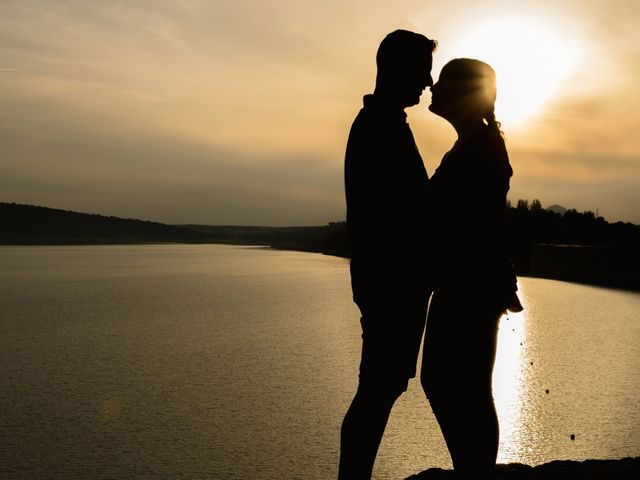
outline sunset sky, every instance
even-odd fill
[[[610,221],[640,222],[640,4],[637,0],[425,1],[265,0],[100,0],[0,0],[0,200],[171,223],[278,225],[318,225],[344,219],[343,158],[347,132],[365,94],[374,90],[376,46],[389,31],[404,27],[438,40],[433,74],[436,79],[442,65],[453,57],[477,57],[493,65],[498,75],[498,119],[502,121],[514,171],[509,199],[540,199],[544,207],[553,204],[597,212]],[[455,139],[453,128],[427,110],[431,93],[424,91],[421,104],[406,111],[430,175]]]

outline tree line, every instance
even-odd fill
[[[519,199],[515,207],[508,202],[505,214],[507,232],[519,243],[540,243],[574,245],[601,245],[606,246],[639,245],[640,237],[640,226],[627,222],[608,223],[602,216],[597,216],[591,211],[579,212],[575,209],[566,210],[563,214],[542,208],[540,201],[536,199],[531,201]]]
[[[593,248],[599,247],[598,259],[590,261],[610,264],[612,269],[621,270],[620,261],[614,262],[608,260],[613,252],[618,259],[628,258],[637,260],[640,243],[640,226],[627,222],[608,223],[602,216],[598,216],[591,211],[578,212],[575,208],[561,213],[542,208],[540,201],[536,199],[531,201],[519,199],[515,207],[508,203],[505,214],[506,236],[509,252],[517,270],[522,273],[531,273],[532,248],[542,244],[550,245],[583,246],[593,247],[590,259],[594,257]]]

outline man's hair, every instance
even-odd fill
[[[398,29],[388,34],[382,41],[378,49],[376,57],[376,62],[379,74],[390,73],[395,70],[402,69],[409,65],[414,64],[416,59],[420,59],[432,54],[437,45],[436,41],[428,38],[424,35],[405,30]]]

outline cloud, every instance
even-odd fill
[[[319,223],[343,218],[342,161],[348,127],[365,93],[372,91],[375,72],[375,50],[383,35],[395,28],[414,28],[441,41],[439,60],[467,22],[492,13],[546,15],[574,35],[585,35],[595,47],[587,55],[588,62],[564,85],[564,100],[553,103],[521,131],[506,132],[518,176],[513,191],[529,193],[532,185],[553,195],[551,188],[583,188],[604,188],[608,181],[640,185],[636,167],[639,102],[634,83],[640,72],[638,57],[637,2],[617,2],[617,10],[607,2],[525,2],[399,1],[390,9],[387,1],[326,2],[200,1],[105,0],[100,2],[27,0],[2,3],[0,12],[0,137],[3,147],[0,184],[7,201],[34,201],[55,206],[177,222],[290,224]],[[409,112],[412,127],[430,173],[453,142],[453,130],[421,106]]]
[[[344,217],[341,169],[322,158],[306,157],[256,157],[205,144],[186,141],[179,137],[160,137],[153,133],[112,122],[109,117],[88,116],[85,111],[72,109],[60,102],[25,101],[13,100],[0,118],[0,141],[7,159],[0,164],[0,189],[3,193],[2,201],[33,203],[67,209],[180,223],[237,224],[321,224]],[[37,112],[37,123],[31,120]]]

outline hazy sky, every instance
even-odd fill
[[[636,0],[427,1],[263,0],[99,0],[0,0],[0,200],[173,223],[289,225],[315,225],[345,218],[342,167],[347,132],[365,94],[374,88],[376,48],[386,33],[400,27],[420,32],[440,42],[435,55],[434,78],[447,59],[470,55],[490,62],[498,72],[498,120],[502,119],[514,171],[510,200],[539,198],[544,206],[556,203],[581,210],[596,210],[608,220],[640,221],[640,3]],[[453,128],[427,111],[430,95],[426,90],[421,104],[406,111],[430,175],[455,139]]]

